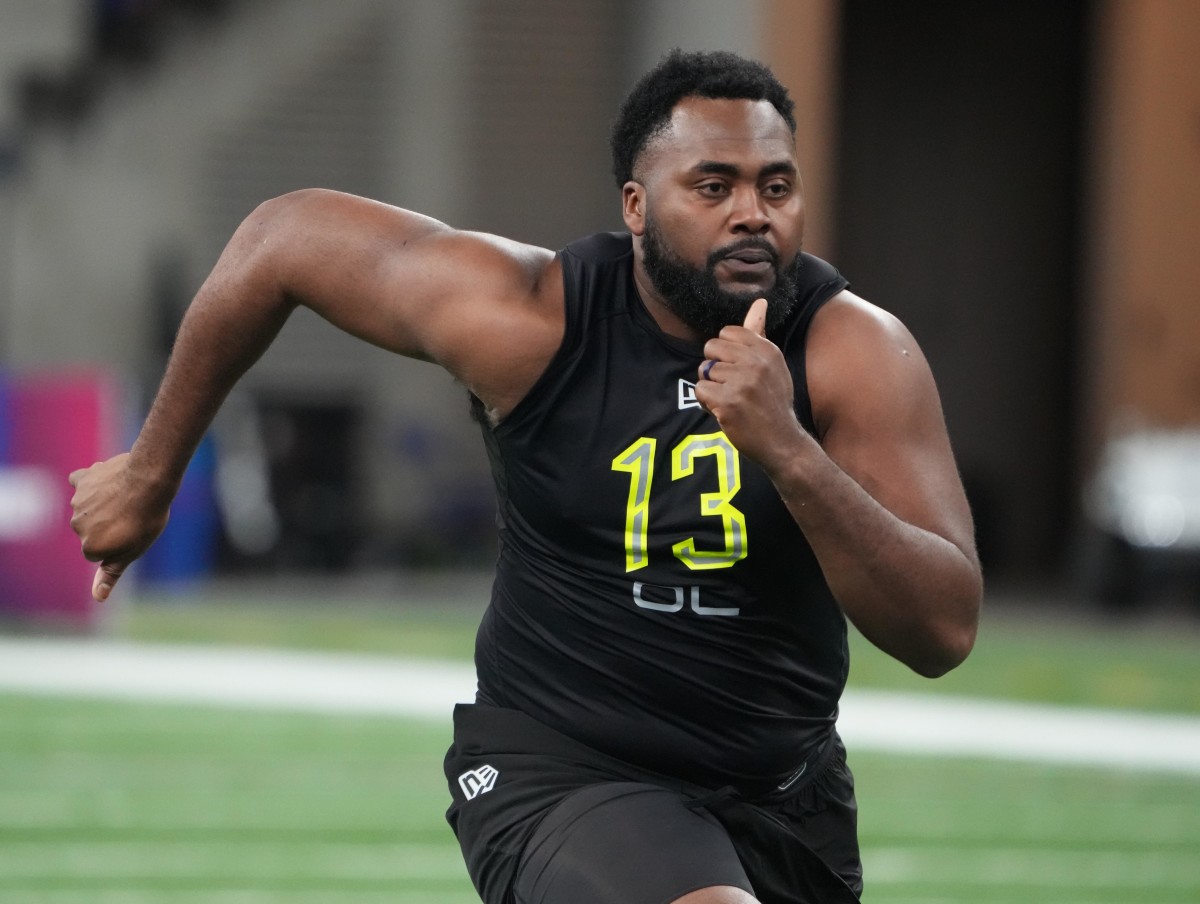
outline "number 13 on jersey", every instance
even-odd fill
[[[730,567],[747,555],[746,518],[731,502],[741,488],[740,461],[738,451],[722,432],[687,435],[672,451],[672,481],[693,477],[697,457],[709,455],[715,458],[718,487],[716,492],[699,492],[700,515],[721,518],[725,547],[717,550],[697,550],[694,536],[673,544],[673,552],[689,569],[698,570]],[[626,572],[633,572],[648,565],[648,523],[655,472],[654,464],[657,439],[642,436],[613,459],[611,469],[631,475],[625,524],[625,544]]]

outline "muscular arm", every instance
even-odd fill
[[[727,329],[705,349],[717,361],[708,384],[697,386],[697,397],[714,412],[731,441],[765,468],[812,547],[835,597],[859,630],[876,645],[923,675],[938,676],[963,661],[975,641],[982,587],[971,517],[954,462],[933,378],[916,342],[897,320],[845,291],[825,305],[815,318],[808,339],[808,379],[820,443],[801,428],[793,413],[791,379],[778,348],[760,336],[755,322]]]
[[[190,458],[226,394],[269,345],[296,305],[306,306],[345,331],[386,349],[443,365],[499,415],[509,411],[537,379],[562,337],[561,281],[551,252],[493,237],[456,231],[429,218],[360,198],[327,191],[304,191],[264,203],[239,227],[184,316],[168,368],[144,426],[129,453],[70,475],[75,489],[73,526],[81,536],[86,557],[101,563],[93,593],[102,600],[126,566],[149,546],[165,526],[168,508]]]

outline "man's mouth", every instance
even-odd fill
[[[774,269],[774,256],[769,250],[755,247],[748,247],[735,250],[723,256],[720,261],[735,280],[747,280],[763,276]]]
[[[773,256],[769,251],[759,248],[743,248],[726,255],[726,259],[738,261],[749,264],[765,263],[773,263]]]

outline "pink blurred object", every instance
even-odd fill
[[[94,566],[82,557],[79,540],[69,526],[71,489],[67,481],[68,473],[116,453],[119,393],[110,377],[92,371],[0,377],[0,617],[7,620],[62,629],[89,630],[97,625],[101,607],[91,599],[90,590]]]

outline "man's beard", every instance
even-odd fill
[[[742,323],[753,301],[761,297],[768,301],[766,328],[769,333],[784,322],[796,304],[796,290],[802,259],[799,251],[791,262],[781,268],[778,253],[770,243],[760,237],[748,236],[716,250],[709,255],[703,269],[696,268],[677,256],[666,246],[653,220],[647,217],[642,238],[643,264],[648,277],[668,308],[703,338],[715,337],[725,325]],[[775,274],[774,284],[765,291],[730,291],[722,288],[715,275],[715,266],[732,253],[749,248],[760,249],[769,254]]]

